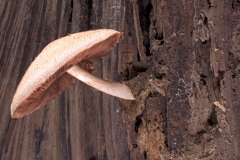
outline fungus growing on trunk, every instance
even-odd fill
[[[48,102],[53,99],[78,79],[83,82],[101,91],[120,98],[130,100],[135,100],[130,89],[126,85],[119,83],[108,81],[97,77],[91,74],[93,67],[93,62],[105,56],[110,50],[114,46],[118,43],[121,33],[110,29],[100,29],[98,30],[94,30],[72,34],[54,41],[47,45],[31,64],[19,84],[15,93],[11,106],[11,114],[12,118],[20,118],[31,113],[45,105]]]

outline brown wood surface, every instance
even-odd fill
[[[239,55],[240,47],[240,2],[236,0],[199,0],[187,1],[165,0],[74,0],[70,1],[64,0],[1,0],[0,11],[0,159],[19,160],[33,159],[50,160],[83,159],[81,160],[108,159],[124,160],[131,159],[206,159],[240,159],[240,88]],[[67,34],[99,28],[111,28],[122,32],[120,43],[110,52],[109,56],[95,63],[94,75],[115,81],[127,80],[138,93],[150,93],[146,99],[140,99],[136,108],[140,110],[139,114],[132,114],[133,105],[124,104],[122,110],[118,99],[100,92],[80,82],[76,82],[60,95],[41,109],[21,119],[14,120],[10,118],[10,106],[14,92],[24,73],[32,61],[48,43]]]

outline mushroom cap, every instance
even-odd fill
[[[98,29],[100,30],[95,30],[77,33],[66,36],[56,40],[47,45],[31,64],[22,79],[18,86],[13,98],[11,106],[11,114],[12,118],[20,118],[31,113],[45,105],[49,101],[55,98],[59,94],[66,88],[77,80],[75,78],[66,72],[70,68],[75,65],[79,65],[83,68],[88,71],[92,71],[92,63],[106,55],[110,50],[114,46],[118,43],[120,37],[120,33],[114,30],[108,29]]]

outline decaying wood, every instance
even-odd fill
[[[164,0],[112,0],[102,1],[98,0],[78,1],[48,1],[24,0],[20,1],[8,0],[2,0],[0,8],[0,85],[0,159],[116,159],[230,159],[240,159],[240,142],[239,71],[239,53],[240,3],[235,0],[202,0],[186,1]],[[98,28],[111,28],[122,32],[122,37],[118,46],[110,52],[110,56],[96,63],[94,74],[107,79],[116,81],[127,80],[131,83],[139,81],[148,80],[147,86],[143,85],[137,89],[145,88],[137,93],[143,93],[146,88],[151,92],[141,100],[141,106],[144,106],[138,114],[129,114],[131,105],[127,105],[123,110],[119,105],[119,100],[99,92],[79,82],[73,85],[45,107],[37,112],[20,120],[10,120],[10,106],[13,94],[26,69],[44,46],[53,40],[71,33]],[[148,76],[144,80],[141,75]],[[224,105],[225,112],[221,109]],[[220,102],[217,106],[214,102]]]

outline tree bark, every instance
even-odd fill
[[[240,159],[240,109],[239,105],[240,91],[238,85],[240,81],[239,52],[240,36],[240,3],[236,0],[200,0],[186,1],[164,0],[77,0],[68,1],[64,0],[41,1],[33,0],[2,0],[0,8],[0,105],[0,159],[64,159],[125,159],[207,159]],[[28,66],[47,44],[56,39],[72,33],[99,28],[111,28],[122,32],[121,40],[117,46],[111,50],[109,56],[94,64],[95,68],[93,74],[112,81],[123,81],[131,87],[134,94],[138,97],[136,103],[123,102],[115,98],[100,92],[80,82],[77,82],[45,106],[32,114],[21,119],[14,120],[10,118],[10,105],[16,88]]]

